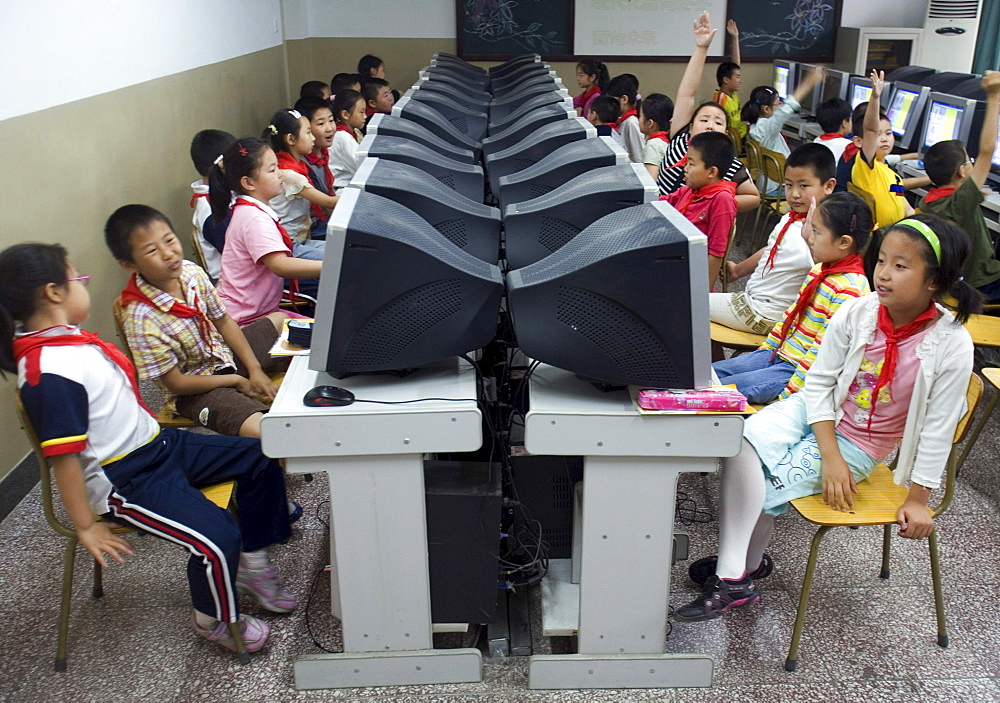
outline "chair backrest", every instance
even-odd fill
[[[761,164],[762,160],[761,155],[761,145],[755,140],[748,138],[744,140],[744,145],[746,153],[746,159],[745,164],[752,180],[755,184],[759,183],[759,176],[762,168]]]
[[[781,153],[760,147],[761,157],[761,166],[765,176],[769,180],[780,184],[784,182],[785,156]]]
[[[58,533],[67,537],[74,537],[77,533],[60,522],[55,513],[51,473],[47,459],[44,455],[39,441],[24,406],[19,392],[15,388],[14,392],[15,404],[20,423],[31,445],[37,461],[39,465],[40,475],[41,499],[45,518],[49,525]]]
[[[726,265],[735,239],[736,229],[736,221],[735,217],[730,231],[720,273],[721,288],[721,292],[727,292],[727,288],[729,283],[728,269]],[[714,281],[709,284],[714,285]]]
[[[852,182],[847,182],[847,191],[856,194],[862,198],[868,206],[871,212],[873,217],[875,217],[876,207],[874,199],[871,193],[857,186]]]
[[[738,130],[731,126],[727,130],[727,134],[734,145],[738,157],[744,154],[744,141]]]
[[[208,269],[201,241],[199,235],[198,227],[194,226],[192,228],[192,245],[194,254],[198,264],[200,265],[203,270],[207,272]]]
[[[123,326],[124,308],[120,297],[115,299],[113,306],[113,316],[117,333],[120,339],[123,348],[130,361],[134,362],[134,358]]]
[[[983,381],[976,373],[972,372],[966,394],[966,409],[957,425],[953,439],[953,445],[946,464],[945,492],[940,502],[933,510],[934,518],[942,513],[949,507],[953,497],[958,467],[958,458],[960,454],[959,445],[965,438],[970,426],[972,417],[983,394]]]

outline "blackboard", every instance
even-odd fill
[[[840,22],[842,0],[733,0],[729,5],[729,17],[735,20],[740,30],[740,46],[743,61],[769,61],[776,58],[818,62],[832,62],[834,58],[837,28]]]
[[[459,57],[469,60],[504,60],[519,54],[538,53],[550,60],[571,60],[573,55],[574,0],[456,0],[457,16],[457,45]]]
[[[602,57],[605,61],[632,60],[651,58],[660,59],[681,56],[686,62],[693,47],[692,25],[702,11],[708,11],[719,29],[708,52],[711,57],[723,55],[726,33],[724,27],[727,8],[727,0],[575,0],[574,44],[577,55]]]

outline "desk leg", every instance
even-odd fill
[[[334,688],[416,684],[477,682],[481,680],[481,655],[478,649],[433,650],[422,456],[418,455],[353,456],[329,461],[323,466],[329,475],[331,503],[331,596],[333,613],[342,620],[344,653],[299,656],[295,664],[295,684],[298,689]]]
[[[534,655],[530,664],[529,687],[541,689],[692,687],[712,685],[713,660],[705,654],[664,654],[667,619],[676,480],[681,471],[715,471],[715,459],[623,457],[585,457],[582,528],[583,532],[580,589],[579,655]]]

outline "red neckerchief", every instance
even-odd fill
[[[810,304],[818,288],[826,277],[839,273],[854,273],[864,276],[865,272],[862,256],[857,253],[853,253],[836,262],[822,264],[820,271],[806,286],[799,295],[793,308],[786,317],[780,331],[776,349],[772,355],[772,359],[787,337],[789,333],[797,324],[806,307]]]
[[[80,334],[67,334],[56,336],[38,335],[38,334],[16,337],[13,341],[13,351],[16,360],[24,358],[26,363],[26,382],[33,386],[39,383],[41,374],[40,363],[40,354],[43,346],[68,346],[89,344],[96,346],[114,363],[124,372],[131,386],[138,403],[151,417],[156,417],[143,402],[136,380],[135,370],[128,357],[114,345],[104,341],[96,334],[80,330]]]
[[[310,184],[313,183],[311,175],[305,161],[296,159],[290,152],[280,151],[276,153],[279,169],[291,170],[306,177]],[[322,208],[318,205],[310,202],[310,208],[314,216],[318,219],[324,221],[328,219]]]
[[[623,114],[620,117],[616,123],[619,127],[626,119],[633,116],[637,116],[637,110],[633,107],[628,110]]]
[[[376,114],[374,110],[367,106],[367,103],[366,105],[365,111],[366,117],[366,118],[370,117],[375,114]]]
[[[824,141],[831,140],[839,138],[846,138],[841,133],[837,132],[838,133],[824,133],[820,135],[819,139]]]
[[[805,219],[805,215],[790,210],[788,219],[785,223],[777,236],[773,245],[769,253],[762,272],[762,276],[774,268],[774,262],[780,245],[787,231],[792,223],[801,221]]]
[[[192,291],[194,297],[193,306],[189,306],[173,298],[172,307],[166,312],[180,319],[195,319],[201,336],[211,352],[214,347],[210,324],[206,316],[198,307],[199,300],[196,293]],[[120,295],[120,300],[123,307],[129,302],[135,302],[147,305],[155,309],[160,309],[138,286],[135,272],[130,277],[128,283]]]
[[[210,194],[206,193],[193,193],[190,202],[190,208],[194,208],[198,198],[208,198]]]
[[[582,100],[583,105],[586,105],[586,103],[590,98],[596,94],[600,94],[601,90],[599,86],[595,84],[588,88],[587,90],[580,94],[579,98]]]
[[[321,167],[323,171],[327,188],[329,194],[333,195],[333,178],[332,173],[329,167],[329,152],[328,148],[321,149],[321,155],[317,155],[311,152],[305,156],[306,161],[314,166]],[[338,124],[338,132],[339,130],[339,122]]]
[[[933,188],[929,190],[925,196],[924,201],[926,203],[931,203],[949,196],[952,195],[957,188],[956,186],[944,186],[946,187]]]
[[[879,305],[878,318],[878,328],[885,335],[886,339],[883,367],[871,396],[872,402],[871,412],[868,419],[868,429],[870,435],[870,427],[877,405],[880,390],[889,385],[894,374],[898,355],[898,342],[919,332],[924,328],[926,324],[934,319],[937,311],[933,299],[929,304],[927,309],[912,322],[899,328],[895,328],[887,309],[884,305]]]
[[[845,163],[849,162],[860,150],[860,148],[852,142],[846,146],[842,158]]]
[[[336,131],[341,132],[345,132],[349,134],[356,142],[357,140],[357,136],[354,130],[349,126],[340,122],[336,122]]]
[[[278,230],[283,242],[288,249],[287,256],[292,256],[293,247],[291,239],[287,232],[281,225],[279,221],[275,220],[255,202],[242,198],[237,198],[232,208],[240,206],[251,206],[265,213],[274,223]],[[293,302],[298,292],[298,279],[289,279],[289,288]],[[280,154],[279,156],[279,167],[280,165]]]
[[[737,187],[736,183],[729,181],[723,180],[695,190],[688,187],[686,191],[674,206],[681,214],[685,213],[690,204],[696,200],[710,199],[720,193],[727,192],[734,195]]]
[[[605,127],[606,126],[610,127],[613,131],[618,132],[618,123],[614,123],[610,122],[608,123],[603,123]]]
[[[657,131],[647,136],[647,142],[655,139],[659,139],[666,142],[669,142],[669,131]]]

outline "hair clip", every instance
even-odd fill
[[[300,112],[294,109],[289,109],[288,111],[290,115],[291,115],[297,119],[300,119],[302,115],[301,114]]]
[[[238,142],[238,146],[239,152],[241,156],[246,157],[248,154],[248,150],[241,144],[243,143]]]
[[[278,130],[277,129],[273,124],[268,124],[268,128],[273,136],[278,134]]]
[[[957,280],[959,283],[964,281],[964,276],[960,276]]]
[[[857,216],[852,214],[851,221],[849,229],[849,234],[853,236],[856,227],[857,221]]]
[[[224,157],[222,153],[213,161],[214,165],[220,165],[223,161]]]

